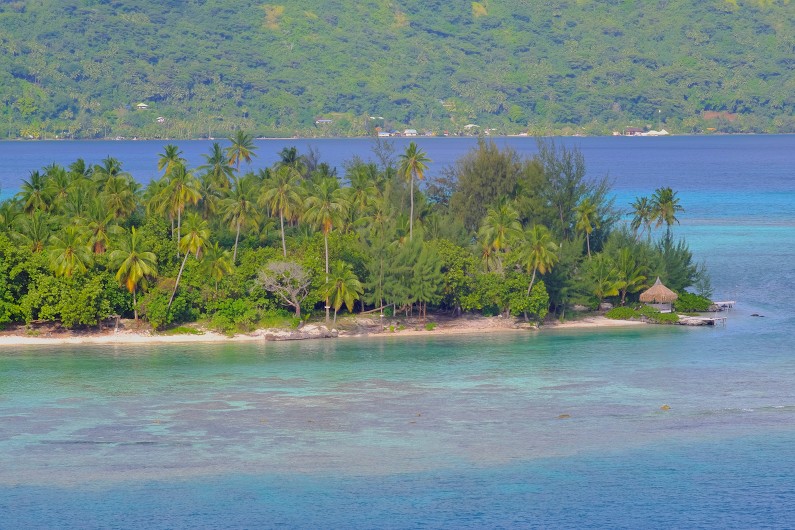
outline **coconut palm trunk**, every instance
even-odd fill
[[[281,236],[283,251],[283,257],[287,258],[286,257],[286,243],[285,239],[284,222],[284,215],[282,211],[280,211],[280,222]]]
[[[328,233],[324,233],[325,253],[325,280],[327,284],[329,280],[329,261],[328,238]],[[328,324],[330,316],[329,296],[326,296],[325,303],[326,319],[326,323]],[[335,312],[335,321],[336,319],[336,310]]]
[[[179,285],[180,280],[188,257],[189,257],[190,253],[186,252],[177,276],[174,288],[171,295],[166,313],[170,312],[170,308],[171,308],[176,291]]]

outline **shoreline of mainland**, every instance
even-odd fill
[[[0,332],[0,351],[8,347],[78,345],[146,345],[201,343],[270,342],[332,338],[421,337],[434,337],[463,335],[546,331],[580,329],[600,329],[646,325],[645,321],[613,320],[600,315],[594,315],[566,322],[550,321],[539,327],[513,318],[491,317],[462,317],[434,321],[436,328],[429,330],[418,322],[410,327],[393,326],[391,330],[379,325],[374,328],[370,322],[363,326],[357,324],[353,329],[327,327],[323,324],[309,324],[298,330],[272,329],[259,329],[252,332],[230,336],[209,330],[173,335],[155,334],[148,330],[128,329],[84,332],[56,331],[34,336],[21,334],[17,332]]]

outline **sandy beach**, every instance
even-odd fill
[[[388,321],[382,326],[376,319],[355,317],[339,323],[339,329],[318,324],[305,325],[300,332],[294,330],[262,329],[249,333],[230,336],[211,331],[204,330],[194,334],[179,334],[173,335],[157,334],[147,330],[126,329],[88,332],[56,331],[41,332],[34,336],[11,332],[0,333],[0,348],[8,348],[39,345],[100,345],[104,344],[135,345],[189,343],[263,341],[323,338],[332,335],[340,338],[434,336],[498,333],[539,332],[569,329],[607,328],[646,325],[637,321],[612,320],[601,316],[591,316],[575,321],[562,322],[552,321],[538,327],[518,319],[498,317],[478,317],[466,316],[458,318],[428,319],[437,324],[433,330],[427,330],[421,322]]]

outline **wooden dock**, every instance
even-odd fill
[[[712,303],[720,309],[718,310],[728,310],[733,308],[736,303],[735,301],[716,301]]]

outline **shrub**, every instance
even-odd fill
[[[686,292],[682,292],[674,304],[676,311],[681,312],[703,312],[708,311],[710,306],[713,303],[708,298],[691,293]]]
[[[432,331],[436,328],[437,324],[438,323],[432,322],[427,322],[425,325],[425,330],[428,331]]]
[[[654,322],[661,324],[673,324],[678,322],[680,317],[675,313],[660,313],[654,317]]]
[[[639,317],[641,315],[639,313],[630,307],[623,306],[619,306],[612,309],[608,311],[605,315],[607,318],[619,320],[628,320]]]

